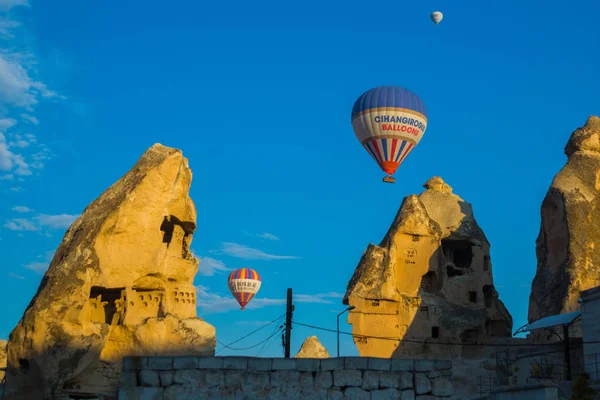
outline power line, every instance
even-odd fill
[[[258,357],[269,347],[271,342],[265,342],[262,347],[258,352],[256,356]],[[277,323],[274,325],[276,325],[274,329],[271,334],[272,336],[276,332],[278,328],[283,328],[283,325],[280,325],[281,322],[283,318],[282,316]],[[268,347],[267,345],[268,343]]]
[[[268,337],[264,340],[251,346],[243,348],[233,348],[228,346],[224,346],[227,348],[231,350],[238,351],[248,350],[256,347],[268,341],[282,330],[282,328],[279,329],[279,330],[273,333]]]
[[[219,350],[221,350],[224,348],[231,348],[228,346],[230,346],[248,337],[261,330],[279,320],[285,316],[285,314],[283,314],[278,317],[272,321],[267,323],[264,325],[242,337],[232,342],[227,345],[224,344],[217,339],[217,342],[223,346],[224,347]]]
[[[474,346],[487,347],[520,347],[543,346],[555,346],[559,343],[521,344],[503,344],[481,343],[473,343],[463,342],[459,343],[432,341],[426,341],[407,339],[402,339],[390,337],[384,337],[364,335],[354,334],[353,333],[340,331],[340,334],[347,335],[357,338],[365,338],[385,340],[408,343],[424,344],[431,345],[431,344],[438,345]],[[297,322],[293,322],[293,324],[320,330],[337,333],[337,330],[330,329]],[[585,342],[582,344],[595,344],[600,343],[600,341],[595,341],[591,342]]]

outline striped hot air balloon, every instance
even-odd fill
[[[394,183],[395,179],[391,177],[406,157],[420,141],[427,127],[427,115],[424,103],[416,94],[407,89],[395,86],[382,86],[370,90],[362,94],[355,103],[352,111],[351,120],[353,128],[357,138],[371,156],[388,176],[384,178],[384,182]]]
[[[257,293],[261,286],[262,281],[258,273],[252,269],[248,268],[242,268],[234,271],[229,275],[228,282],[229,289],[240,305],[242,310]]]

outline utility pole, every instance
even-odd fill
[[[284,358],[290,358],[291,334],[292,315],[294,308],[292,301],[292,289],[288,287],[287,291],[286,312],[285,335],[285,349]]]

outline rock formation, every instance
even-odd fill
[[[4,381],[4,374],[5,376],[4,369],[6,368],[7,364],[7,358],[6,354],[7,342],[3,340],[0,340],[0,383],[1,385]]]
[[[418,196],[412,195],[405,198],[388,232],[379,246],[368,245],[348,285],[343,303],[357,307],[349,313],[348,321],[355,335],[382,337],[387,338],[354,337],[361,356],[390,357],[429,355],[475,357],[482,348],[475,346],[446,346],[435,342],[456,343],[481,343],[494,338],[511,337],[512,317],[499,299],[493,283],[489,243],[474,218],[471,205],[453,193],[451,188],[440,177],[433,177],[423,186],[427,189]]]
[[[316,336],[311,336],[306,339],[301,346],[300,351],[296,354],[295,358],[329,358],[330,356],[326,349],[320,342]]]
[[[196,317],[196,290],[193,284],[199,261],[190,253],[190,245],[196,226],[196,209],[188,194],[192,177],[187,160],[180,151],[157,144],[147,150],[130,171],[86,208],[81,216],[68,229],[35,295],[9,339],[6,400],[55,398],[63,394],[85,393],[103,396],[115,396],[120,373],[122,357],[126,355],[213,355],[215,347],[215,328]]]
[[[529,322],[551,315],[579,310],[578,300],[580,291],[600,285],[600,252],[594,248],[600,244],[600,118],[592,115],[584,126],[574,131],[565,147],[564,151],[568,159],[566,164],[554,178],[541,207],[541,226],[536,245],[537,261],[537,269],[531,291],[528,316]],[[580,336],[576,330],[573,334]]]

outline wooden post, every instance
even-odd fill
[[[291,334],[292,315],[293,311],[292,298],[292,289],[288,287],[287,292],[286,310],[285,343],[285,349],[284,358],[290,358]]]

